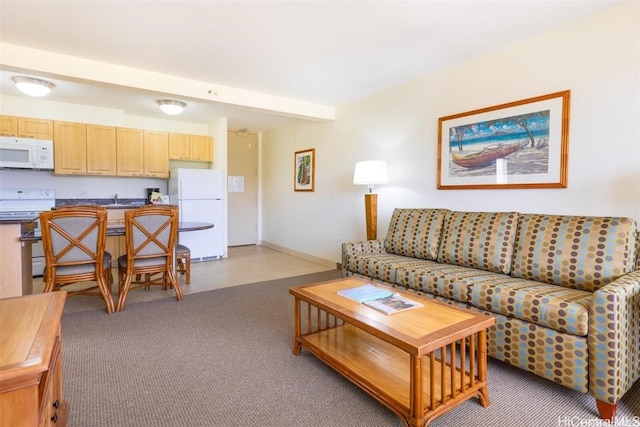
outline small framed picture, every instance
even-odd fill
[[[294,191],[314,191],[315,171],[315,149],[309,149],[295,152],[294,159]]]

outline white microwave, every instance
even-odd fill
[[[54,169],[53,147],[53,141],[39,139],[8,137],[0,137],[0,168],[38,169],[39,170],[50,170]]]

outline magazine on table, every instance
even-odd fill
[[[422,304],[413,300],[404,297],[398,293],[396,293],[389,289],[374,286],[373,284],[368,283],[364,285],[339,291],[338,294],[357,302],[362,303],[386,314],[392,314],[422,306]]]
[[[388,315],[397,313],[412,309],[416,307],[421,307],[422,304],[413,300],[404,297],[398,293],[396,293],[389,296],[373,300],[365,301],[364,304]]]
[[[388,289],[386,289],[374,286],[373,284],[368,283],[361,286],[346,289],[338,291],[338,295],[340,295],[361,303],[371,300],[377,299],[393,295],[393,292]]]

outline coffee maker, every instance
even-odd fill
[[[157,192],[159,192],[159,188],[146,188],[146,204],[150,204],[152,203],[151,200],[152,193]]]

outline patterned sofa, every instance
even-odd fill
[[[618,402],[640,376],[640,238],[635,220],[627,218],[525,214],[514,212],[462,212],[443,209],[394,209],[386,239],[342,244],[342,275],[362,277],[372,281],[409,289],[426,296],[492,315],[497,321],[488,334],[489,355],[572,389],[593,395],[602,418],[614,419]]]

